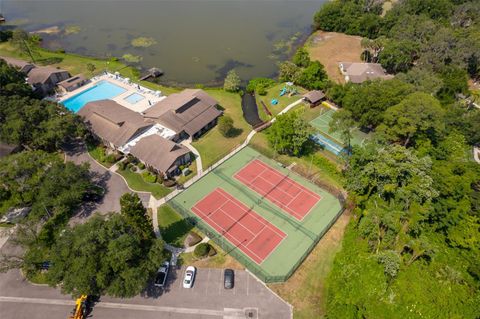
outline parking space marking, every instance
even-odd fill
[[[251,276],[247,275],[247,287],[246,291],[247,297],[249,294],[249,277]]]
[[[208,295],[208,286],[210,279],[210,273],[211,269],[209,267],[208,271],[207,280],[205,290],[205,294]]]

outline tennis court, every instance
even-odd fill
[[[317,117],[310,122],[311,125],[321,133],[327,137],[335,143],[343,147],[348,146],[346,142],[342,138],[340,132],[329,132],[330,127],[330,123],[333,115],[335,111],[331,109],[324,108],[322,113]],[[351,145],[361,145],[371,137],[368,134],[364,133],[357,129],[352,132],[352,137],[350,141]]]
[[[254,211],[250,209],[226,192],[222,188],[217,188],[197,203],[192,209],[193,212],[203,219],[213,228],[257,263],[261,263],[278,245],[287,235],[265,220]]]
[[[203,232],[226,252],[231,255],[264,282],[281,282],[287,280],[315,246],[323,235],[335,221],[342,211],[341,203],[335,196],[249,147],[246,147],[196,182],[187,189],[168,201],[168,204]],[[253,182],[257,189],[246,187],[245,182]],[[263,178],[273,184],[259,186]],[[258,172],[262,178],[256,181],[253,175]],[[295,196],[301,196],[299,200],[295,201]],[[239,180],[236,175],[244,180]]]
[[[237,179],[280,208],[293,216],[298,220],[302,220],[322,198],[320,196],[294,181],[285,175],[258,159],[254,159],[235,174],[235,178]]]

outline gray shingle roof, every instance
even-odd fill
[[[322,91],[318,90],[313,90],[315,91],[311,91],[303,95],[309,102],[314,104],[325,98],[325,94]]]
[[[124,107],[112,100],[101,100],[88,103],[77,113],[84,118],[91,130],[99,137],[111,143],[116,147],[120,147],[155,124],[152,121],[146,120],[138,113]]]
[[[380,64],[376,63],[357,63],[341,62],[340,65],[343,66],[343,73],[348,77],[350,82],[355,83],[361,83],[367,80],[380,79],[390,79],[394,77],[386,73],[386,72]]]
[[[36,67],[31,70],[28,74],[28,78],[27,81],[29,84],[46,83],[50,77],[54,74],[59,73],[67,73],[68,75],[68,71],[46,66],[48,67]]]
[[[140,139],[130,150],[130,153],[149,166],[153,167],[159,171],[165,173],[173,166],[178,158],[181,157],[190,152],[187,148],[181,145],[177,144],[158,135],[154,134]]]
[[[17,68],[22,72],[23,72],[27,74],[31,69],[35,68],[35,65],[26,61],[13,58],[0,56],[0,59],[2,59],[9,65]]]
[[[198,132],[204,127],[223,113],[215,107],[219,103],[203,91],[198,89],[187,89],[181,92],[169,95],[168,97],[154,105],[145,112],[145,117],[154,119],[158,123],[167,127],[178,133],[184,131],[191,136]]]

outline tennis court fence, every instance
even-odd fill
[[[284,282],[289,279],[294,272],[311,252],[325,234],[336,221],[344,211],[343,205],[335,216],[323,230],[320,234],[313,238],[307,250],[289,270],[285,275],[273,275],[264,270],[261,265],[256,263],[246,256],[241,253],[237,246],[234,245],[223,236],[214,230],[205,222],[200,218],[178,203],[177,203],[174,198],[167,203],[190,223],[201,231],[219,246],[220,248],[233,257],[251,272],[259,279],[265,283],[279,283]],[[288,259],[288,255],[284,257]],[[280,259],[278,262],[282,262]]]

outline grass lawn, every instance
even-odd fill
[[[38,271],[31,275],[27,278],[30,282],[37,284],[47,284],[46,276],[46,272]]]
[[[124,76],[134,79],[138,78],[138,71],[130,67],[119,61],[108,61],[103,59],[99,59],[91,57],[87,57],[69,53],[59,53],[50,51],[40,48],[35,48],[34,58],[36,63],[40,65],[45,64],[41,61],[52,60],[58,60],[58,63],[49,64],[54,67],[59,67],[69,71],[72,75],[82,73],[87,76],[93,75],[87,70],[87,64],[90,63],[96,66],[94,73],[99,73],[106,69],[112,72],[118,71]],[[0,43],[0,55],[9,56],[29,61],[31,60],[29,56],[20,52],[8,42]]]
[[[191,165],[188,167],[191,171],[191,173],[190,174],[186,176],[180,175],[176,182],[179,184],[183,184],[197,175],[197,166],[196,161],[193,161]]]
[[[293,156],[275,154],[273,150],[270,146],[266,137],[265,133],[262,132],[255,135],[251,141],[250,144],[253,148],[264,155],[282,163],[287,166],[295,162],[296,164],[296,170],[303,172],[312,180],[320,180],[338,189],[342,189],[343,181],[340,171],[342,164],[337,157],[327,151],[319,150],[311,155],[299,157],[291,157]]]
[[[133,172],[129,169],[121,170],[120,169],[116,172],[124,177],[128,184],[130,188],[136,191],[150,192],[154,197],[158,199],[163,197],[170,193],[172,190],[158,183],[149,183],[145,182],[143,178],[140,174]]]
[[[238,94],[226,92],[222,89],[204,89],[207,93],[218,101],[220,106],[224,109],[224,113],[232,118],[234,122],[234,127],[241,130],[240,134],[234,137],[225,138],[219,131],[216,126],[192,144],[199,152],[202,158],[203,169],[207,168],[230,152],[232,150],[243,142],[251,129],[250,125],[244,120],[241,105],[241,98]]]
[[[310,59],[320,61],[324,66],[329,78],[339,83],[345,83],[344,77],[339,70],[338,62],[362,62],[360,56],[362,52],[361,42],[362,38],[358,36],[353,36],[332,32],[317,31],[311,35],[305,46],[310,55]]]
[[[183,247],[185,239],[188,234],[194,227],[190,224],[180,215],[172,208],[169,205],[165,204],[158,208],[157,213],[159,226],[161,235],[163,239],[167,243],[177,247]]]
[[[106,155],[105,157],[104,150],[105,150],[102,146],[98,145],[94,145],[87,143],[87,149],[90,155],[98,162],[104,166],[108,168],[110,168],[115,163],[110,163],[105,161]]]
[[[286,94],[280,97],[280,91],[285,87],[285,83],[279,83],[268,90],[268,94],[264,96],[256,95],[257,103],[259,110],[259,116],[264,120],[271,118],[265,112],[262,103],[262,100],[273,115],[277,115],[281,111],[287,106],[292,103],[302,98],[302,95],[308,91],[298,86],[295,87],[299,93],[290,97],[288,94]],[[271,99],[277,99],[279,103],[275,106],[271,104]]]
[[[324,318],[326,313],[326,289],[325,282],[332,267],[335,255],[341,248],[343,235],[346,227],[350,219],[350,214],[344,213],[326,234],[303,263],[294,274],[287,282],[280,284],[272,284],[268,286],[294,307],[294,318],[299,319]]]
[[[201,259],[196,258],[193,253],[184,253],[180,255],[179,259],[180,265],[192,265],[196,267],[203,268],[220,268],[243,269],[245,268],[232,257],[226,253],[212,241],[209,241],[209,244],[213,246],[217,252],[217,254],[213,256],[207,258]]]

